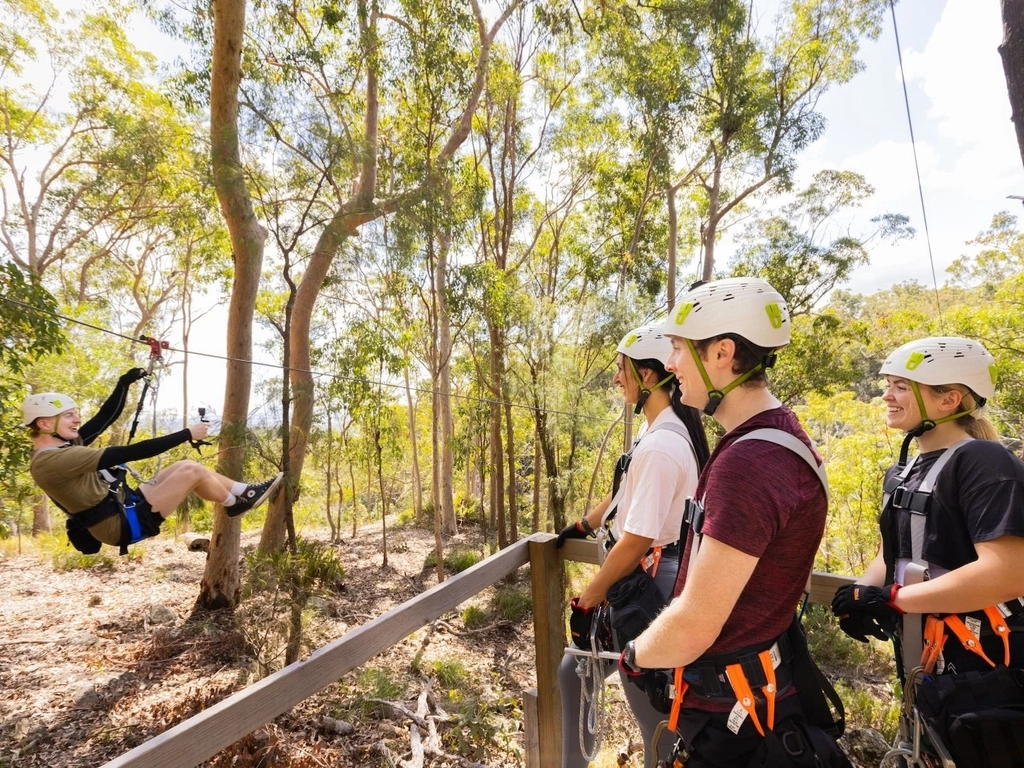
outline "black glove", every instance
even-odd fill
[[[130,369],[123,374],[119,379],[120,382],[126,384],[130,384],[148,376],[146,369],[136,367]]]
[[[635,646],[633,640],[627,642],[620,655],[618,663],[619,670],[629,678],[641,677],[643,670],[635,664]]]
[[[850,637],[861,642],[868,642],[868,636],[872,636],[880,640],[889,640],[895,632],[898,625],[898,620],[896,616],[885,617],[873,616],[867,613],[859,612],[854,612],[839,617],[839,625],[841,630]]]
[[[594,608],[582,608],[578,605],[579,597],[573,597],[570,603],[570,616],[569,621],[571,642],[579,648],[586,650],[590,649],[589,641],[594,615]]]
[[[593,530],[588,530],[588,526],[585,522],[585,518],[565,528],[558,536],[556,542],[556,548],[561,548],[567,539],[584,539],[593,535]]]
[[[856,615],[866,615],[880,621],[881,627],[894,624],[904,612],[893,604],[901,585],[892,584],[881,587],[852,584],[842,586],[837,589],[832,601],[832,611],[841,621],[841,628],[843,620]],[[863,629],[864,621],[851,617],[846,624],[855,630]],[[858,636],[849,632],[854,637]]]

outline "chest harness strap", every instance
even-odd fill
[[[966,650],[977,655],[992,667],[997,666],[983,650],[980,642],[981,624],[979,619],[970,616],[966,622],[957,614],[924,616],[907,612],[903,617],[901,645],[903,669],[906,673],[919,664],[928,675],[934,670],[947,638],[947,628]],[[911,560],[904,572],[904,585],[922,582],[929,579],[928,564],[923,557],[926,519],[934,486],[940,472],[957,450],[968,443],[973,438],[966,438],[947,448],[929,469],[917,490],[908,491],[904,484],[914,465],[916,457],[883,488],[883,510],[892,505],[889,514],[894,515],[890,525],[882,528],[891,534],[897,527],[894,510],[905,509],[910,513],[911,539]],[[1008,667],[1010,663],[1009,626],[1007,620],[1015,611],[1004,603],[986,607],[983,612],[993,633],[1003,641],[1003,664]],[[887,553],[887,582],[895,579],[896,544],[894,540],[882,549]]]
[[[826,473],[823,465],[819,465],[812,450],[806,444],[793,434],[774,428],[760,428],[752,431],[736,439],[731,445],[748,440],[760,440],[773,443],[786,448],[800,457],[812,468],[822,485],[828,501],[829,487]],[[694,539],[691,555],[691,560],[696,557],[700,544],[704,519],[704,500],[687,499],[683,523],[694,531]]]

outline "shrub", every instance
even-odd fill
[[[460,615],[463,625],[468,629],[476,629],[482,627],[487,624],[490,619],[490,615],[478,606],[471,605],[463,609]]]
[[[470,678],[464,665],[460,662],[456,660],[440,660],[434,662],[431,667],[433,675],[440,685],[445,689],[460,688],[465,687]]]
[[[493,610],[499,616],[509,621],[518,622],[531,613],[532,609],[532,596],[528,589],[517,587],[499,587],[492,599]]]

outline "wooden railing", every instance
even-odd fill
[[[537,532],[315,651],[309,658],[282,669],[105,764],[105,768],[185,768],[195,766],[340,679],[344,675],[528,563],[531,567],[537,687],[524,695],[526,761],[529,768],[558,765],[561,751],[561,710],[556,672],[565,648],[562,559],[597,563],[597,547],[593,541],[569,540],[561,550],[555,548],[555,535]],[[811,578],[811,602],[829,602],[837,586],[854,580],[850,577],[816,573]]]

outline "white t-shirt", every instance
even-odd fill
[[[667,429],[654,430],[655,426],[668,421],[683,425],[670,406],[666,407],[656,418],[640,438],[632,454],[631,462],[622,482],[624,486],[618,509],[612,523],[612,534],[617,541],[626,532],[652,540],[652,546],[664,546],[678,541],[686,499],[695,493],[699,474],[693,450],[683,436]]]

